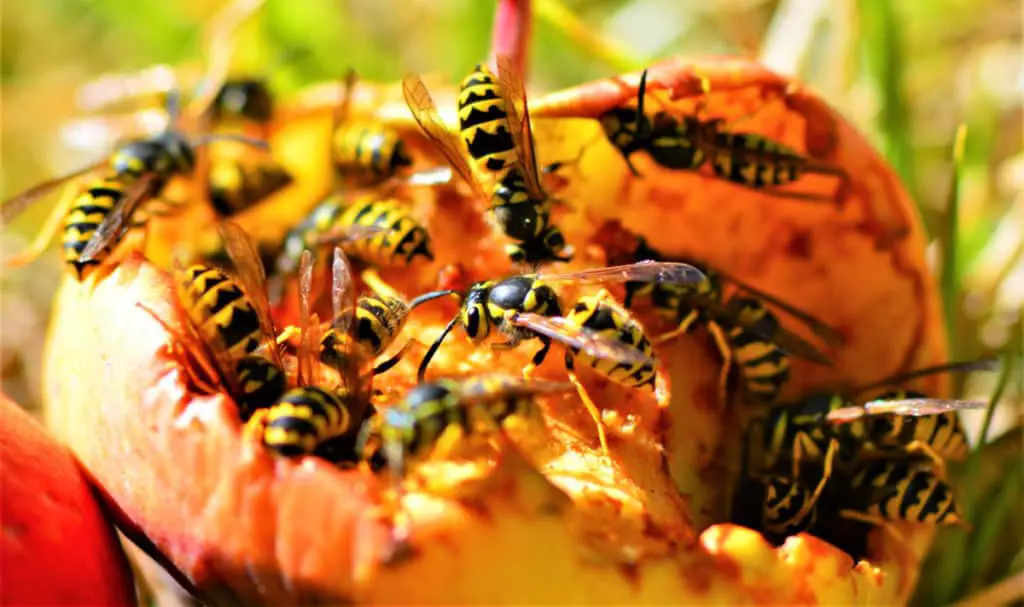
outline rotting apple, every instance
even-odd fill
[[[838,549],[803,535],[775,550],[754,532],[720,522],[727,518],[721,499],[730,464],[720,462],[735,445],[739,422],[715,391],[720,360],[701,333],[658,349],[670,377],[671,400],[666,411],[641,392],[627,391],[586,372],[581,374],[611,429],[611,460],[600,457],[592,422],[575,397],[544,399],[551,440],[522,459],[518,449],[502,449],[483,489],[467,498],[411,489],[402,504],[412,521],[412,549],[405,559],[389,562],[388,484],[360,471],[342,471],[314,458],[277,462],[259,445],[245,439],[229,398],[190,395],[180,371],[162,355],[169,336],[136,302],[164,316],[174,305],[166,273],[136,255],[95,288],[67,280],[57,298],[46,358],[46,397],[50,424],[71,444],[123,514],[121,525],[144,537],[204,595],[222,601],[268,604],[351,601],[382,602],[699,602],[879,603],[905,600],[916,579],[918,563],[933,530],[906,524],[906,546],[878,532],[872,536],[871,561],[856,564]],[[693,172],[667,171],[638,158],[643,178],[633,177],[592,117],[635,96],[638,74],[594,83],[535,100],[535,129],[541,163],[583,156],[564,170],[566,206],[557,219],[577,249],[576,268],[602,264],[603,251],[587,244],[598,228],[615,219],[668,252],[700,258],[839,327],[848,340],[830,368],[796,361],[787,396],[822,387],[861,383],[946,358],[936,287],[924,262],[924,236],[911,201],[891,170],[858,132],[818,98],[751,63],[715,60],[695,63],[672,61],[651,68],[650,84],[673,97],[681,112],[692,108],[691,83],[705,77],[712,86],[704,110],[729,120],[754,111],[742,126],[844,168],[851,180],[842,208],[761,195]],[[401,291],[412,295],[430,287],[440,266],[462,261],[472,279],[500,276],[510,270],[475,206],[447,191],[416,201],[434,236],[437,262],[417,270],[382,273]],[[255,233],[281,231],[328,182],[327,167],[308,150],[324,149],[328,119],[315,113],[280,128],[274,147],[286,162],[300,167],[302,184],[240,220]],[[518,375],[533,349],[525,347],[494,356],[455,337],[443,347],[430,374],[499,370]],[[395,88],[355,96],[355,111],[416,132]],[[413,315],[406,334],[429,343],[453,310],[440,306]],[[406,360],[377,382],[395,394],[413,382],[415,360]],[[537,373],[547,379],[565,377],[556,354]],[[936,376],[919,382],[927,392],[943,395],[946,379]],[[443,109],[452,97],[438,94]]]

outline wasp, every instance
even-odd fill
[[[338,176],[349,179],[363,186],[371,186],[388,180],[413,163],[405,144],[397,130],[376,122],[354,121],[350,119],[351,100],[356,80],[355,72],[350,70],[344,84],[341,100],[334,110],[330,144],[332,164]]]
[[[572,260],[572,252],[567,246],[564,234],[551,220],[553,201],[544,190],[540,182],[525,91],[521,78],[508,57],[498,56],[501,84],[485,65],[479,65],[463,84],[459,105],[460,121],[465,145],[477,164],[471,165],[461,147],[457,136],[444,126],[429,92],[420,78],[408,74],[403,81],[403,92],[408,106],[424,132],[447,159],[452,168],[468,184],[476,200],[490,201],[494,222],[499,230],[512,241],[506,247],[506,253],[513,262],[535,266],[547,262]],[[490,175],[496,185],[489,197],[481,181],[481,175]]]
[[[346,254],[376,267],[392,267],[412,264],[420,258],[433,261],[430,234],[409,212],[408,205],[397,199],[365,195],[350,201],[343,194],[333,194],[318,205],[285,236],[282,250],[275,263],[277,276],[291,275],[297,267],[299,259],[305,249],[318,249],[325,245],[336,244],[342,247]]]
[[[770,409],[766,417],[752,423],[751,428],[762,426],[761,440],[765,448],[765,468],[774,469],[783,461],[791,461],[795,467],[806,461],[820,461],[830,441],[838,441],[841,466],[848,470],[864,460],[903,458],[914,455],[926,456],[940,476],[944,476],[944,462],[948,459],[961,459],[967,452],[966,436],[958,416],[959,410],[981,407],[984,403],[959,400],[932,399],[913,391],[896,390],[881,393],[863,405],[843,394],[813,394],[794,404],[777,404]],[[886,378],[855,390],[856,395],[877,387],[901,383],[919,377],[942,372],[991,369],[996,362],[993,358],[979,361],[946,363]]]
[[[147,214],[159,214],[158,201],[172,209],[181,203],[159,200],[164,187],[175,177],[190,175],[195,167],[196,149],[218,139],[231,138],[260,148],[263,144],[245,137],[226,135],[208,135],[191,141],[174,127],[152,137],[133,140],[119,146],[107,159],[69,174],[46,181],[4,202],[0,212],[0,223],[6,225],[31,204],[56,187],[91,174],[98,174],[82,188],[68,188],[47,222],[27,250],[6,262],[9,267],[24,265],[40,255],[60,226],[63,217],[63,244],[66,264],[72,267],[80,281],[88,268],[101,265],[109,258],[130,229],[144,226]],[[176,95],[168,106],[168,115],[177,116]],[[151,205],[147,212],[136,212],[147,202]]]
[[[657,312],[678,325],[675,329],[658,337],[656,343],[663,343],[688,332],[697,324],[707,327],[724,359],[719,385],[720,397],[725,400],[730,369],[735,365],[742,379],[742,391],[748,399],[758,402],[770,402],[775,400],[790,375],[790,355],[795,356],[820,364],[831,364],[830,359],[814,346],[782,326],[775,314],[765,307],[765,302],[775,306],[803,324],[828,345],[836,347],[842,344],[842,336],[823,322],[800,310],[721,271],[687,259],[689,264],[699,269],[703,279],[696,283],[664,282],[627,282],[624,304],[629,309],[639,297],[646,297]],[[643,237],[637,235],[628,253],[611,252],[611,258],[634,261],[645,260],[663,261],[665,256],[649,246]],[[736,288],[737,292],[727,297],[723,293],[726,282]]]
[[[395,342],[412,310],[426,302],[442,297],[458,294],[451,290],[434,291],[408,301],[383,282],[373,270],[367,270],[361,275],[374,294],[360,296],[354,303],[345,301],[345,292],[335,287],[332,294],[333,322],[324,330],[320,344],[320,361],[333,368],[344,367],[349,351],[358,350],[367,361],[377,359]],[[336,255],[334,269],[335,285],[353,283],[347,261],[343,255]],[[406,347],[402,347],[397,353],[374,367],[371,373],[375,376],[382,374],[396,365],[405,354]]]
[[[544,361],[554,340],[567,347],[565,362],[570,378],[597,426],[602,449],[607,453],[607,442],[599,411],[576,376],[574,366],[577,362],[589,367],[612,381],[629,387],[656,386],[657,360],[653,357],[651,344],[640,325],[602,289],[596,296],[580,297],[564,316],[559,294],[552,285],[562,282],[581,284],[607,284],[613,282],[663,280],[667,282],[694,282],[702,279],[700,271],[687,264],[663,262],[644,262],[634,264],[556,274],[515,275],[499,281],[489,280],[472,284],[463,298],[460,311],[446,326],[430,347],[421,362],[418,377],[423,382],[432,358],[457,322],[474,344],[482,344],[493,333],[504,336],[505,342],[492,343],[492,350],[513,349],[525,340],[538,339],[542,344],[523,373],[526,378]]]
[[[620,152],[633,175],[641,176],[629,157],[636,152],[646,151],[656,163],[668,169],[695,171],[708,164],[717,177],[760,192],[809,201],[834,201],[834,197],[799,192],[777,191],[772,189],[792,183],[809,173],[838,176],[845,184],[846,174],[841,168],[817,162],[780,143],[754,133],[737,133],[726,130],[724,119],[705,120],[695,115],[675,117],[666,112],[658,112],[649,118],[645,112],[645,98],[647,94],[647,69],[641,75],[636,108],[614,108],[598,118],[607,139]]]
[[[774,541],[806,531],[815,525],[818,519],[819,503],[827,483],[832,476],[832,464],[838,445],[834,441],[827,449],[819,479],[814,487],[805,482],[806,470],[802,469],[792,475],[769,471],[750,474],[746,454],[744,458],[744,471],[741,475],[741,488],[734,506],[733,521],[756,528]],[[744,452],[749,452],[749,444],[744,443]]]
[[[361,432],[358,450],[365,459],[372,456],[371,443],[375,443],[390,466],[394,480],[404,478],[406,461],[423,459],[433,451],[442,436],[451,428],[459,428],[466,437],[482,431],[500,429],[506,421],[514,416],[532,423],[544,424],[535,400],[538,396],[568,391],[573,388],[566,383],[524,379],[496,374],[486,374],[464,379],[445,378],[413,386],[399,402],[379,414],[378,418],[368,420]]]
[[[940,525],[964,524],[963,518],[958,511],[953,490],[928,463],[909,459],[881,459],[865,462],[851,477],[848,496],[842,502],[848,506],[840,510],[840,516],[892,530],[887,521],[904,521]]]
[[[180,355],[190,352],[206,379],[193,372],[192,381],[210,393],[214,392],[213,386],[224,385],[237,404],[241,418],[247,421],[256,411],[270,407],[286,390],[286,378],[280,352],[275,341],[276,331],[269,309],[265,285],[266,277],[257,252],[242,229],[236,224],[224,221],[219,230],[235,269],[234,276],[218,268],[198,264],[175,269],[176,296],[188,319],[183,328],[173,328],[147,309],[175,338],[175,342],[187,348]],[[266,356],[256,353],[262,349]]]
[[[372,375],[362,372],[371,355],[356,339],[356,326],[354,288],[344,255],[340,248],[335,248],[332,269],[332,295],[337,313],[332,326],[339,346],[333,353],[334,368],[338,373],[339,385],[331,390],[318,385],[321,380],[319,351],[321,342],[318,319],[311,312],[311,297],[313,277],[314,256],[310,250],[301,255],[299,267],[299,343],[297,353],[297,385],[273,405],[251,420],[247,432],[258,437],[267,448],[278,455],[290,457],[313,453],[322,443],[345,435],[360,425],[370,406]]]

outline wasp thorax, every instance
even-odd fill
[[[241,117],[258,122],[269,122],[273,116],[273,97],[265,81],[259,79],[248,78],[228,81],[220,88],[212,106],[214,119],[222,119],[230,117]]]

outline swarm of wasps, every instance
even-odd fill
[[[808,314],[701,262],[667,258],[637,236],[634,246],[608,254],[610,266],[559,273],[548,267],[573,260],[574,250],[555,221],[560,201],[547,191],[544,178],[562,164],[538,168],[525,86],[511,58],[498,56],[496,73],[482,63],[462,82],[458,102],[459,133],[446,127],[424,82],[412,74],[403,79],[403,93],[412,115],[447,167],[417,173],[402,134],[387,125],[350,118],[354,73],[348,74],[334,115],[328,150],[336,179],[333,191],[287,233],[279,245],[262,251],[232,219],[290,184],[293,176],[270,155],[267,139],[275,124],[274,96],[266,80],[249,76],[216,79],[181,112],[175,92],[167,94],[168,127],[158,134],[124,141],[104,161],[39,185],[5,202],[0,217],[4,225],[45,193],[67,183],[65,194],[29,249],[6,263],[19,266],[39,256],[62,225],[65,261],[79,281],[100,281],[126,253],[143,247],[147,221],[194,203],[208,204],[218,220],[218,246],[174,267],[174,281],[184,317],[171,321],[149,312],[176,337],[172,353],[199,391],[229,394],[248,433],[278,457],[320,456],[342,465],[386,466],[396,483],[406,476],[408,464],[426,459],[449,429],[485,438],[513,418],[543,425],[537,397],[575,390],[595,423],[602,452],[610,453],[601,412],[575,371],[579,364],[624,387],[657,393],[664,388],[655,347],[702,325],[713,335],[725,361],[719,384],[725,402],[732,368],[746,401],[765,404],[768,413],[747,429],[739,519],[778,539],[838,517],[881,525],[897,519],[944,524],[959,521],[952,494],[943,477],[943,462],[963,455],[966,445],[956,412],[976,403],[932,399],[896,389],[862,405],[846,395],[815,395],[793,404],[776,402],[790,372],[790,356],[830,365],[821,349],[786,329],[767,304],[783,311],[833,348],[843,345],[836,331]],[[777,189],[809,173],[844,175],[765,137],[728,131],[720,121],[663,112],[646,115],[646,70],[633,108],[617,108],[598,118],[605,135],[634,173],[631,155],[643,152],[668,170],[696,170],[709,163],[715,178],[786,197],[809,201],[817,197]],[[375,268],[413,267],[434,260],[429,228],[411,212],[406,188],[446,186],[454,176],[466,184],[505,241],[509,260],[530,270],[407,298],[382,281]],[[450,296],[459,299],[459,310],[421,358],[416,385],[378,412],[373,380],[396,366],[413,342],[400,335],[411,313],[421,305]],[[534,340],[540,345],[520,377],[503,375],[427,378],[431,362],[457,324],[474,345],[508,350]],[[270,309],[294,277],[298,294],[298,326],[278,327]],[[530,378],[556,342],[562,347],[568,383]],[[652,340],[631,310],[644,301],[677,328]],[[892,386],[924,373],[991,365],[962,362],[878,382]],[[170,184],[184,180],[197,189],[187,201],[170,200]],[[564,286],[597,285],[598,293],[567,299]],[[328,284],[317,285],[315,266],[330,260]],[[359,294],[353,268],[358,262],[371,293]],[[326,294],[331,317],[321,322],[315,304]],[[627,295],[620,304],[604,286],[623,283]],[[210,154],[208,148],[231,144],[229,152]],[[190,136],[182,122],[194,124],[198,134]]]

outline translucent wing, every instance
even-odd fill
[[[827,365],[832,365],[833,361],[816,347],[797,335],[784,329],[777,328],[771,336],[773,343],[782,350],[792,355],[818,364]]]
[[[486,374],[473,377],[466,385],[461,396],[466,399],[478,399],[498,397],[525,397],[543,394],[549,394],[574,391],[572,383],[537,380],[529,380],[521,377],[497,374]]]
[[[421,128],[446,158],[454,171],[459,174],[470,187],[475,197],[482,201],[488,201],[489,197],[479,182],[463,150],[462,145],[457,136],[444,125],[438,114],[436,106],[428,90],[420,78],[414,75],[407,75],[403,80],[403,92],[407,105]]]
[[[571,347],[577,348],[596,358],[618,361],[624,364],[657,365],[657,360],[632,347],[606,335],[574,324],[562,317],[548,317],[530,313],[520,313],[511,318],[512,323],[553,339]]]
[[[333,228],[321,234],[315,241],[318,246],[334,245],[362,240],[374,237],[382,233],[390,231],[389,227],[374,225],[352,225]]]
[[[505,55],[498,55],[496,59],[499,73],[500,88],[504,99],[509,131],[513,138],[517,149],[521,175],[526,183],[530,197],[534,200],[543,200],[547,197],[540,183],[526,93],[522,78],[511,58]]]
[[[272,318],[266,284],[267,278],[259,253],[246,233],[237,223],[225,221],[219,225],[219,231],[228,254],[234,267],[237,278],[255,308],[261,327],[265,344],[271,357],[272,362],[280,368],[283,368],[280,352],[276,344],[277,331]]]
[[[836,329],[807,313],[743,282],[717,269],[717,274],[743,290],[776,307],[805,324],[814,334],[831,347],[841,347],[844,343],[844,338]]]
[[[341,248],[335,247],[332,265],[332,311],[334,316],[332,326],[342,337],[343,343],[348,349],[340,359],[340,363],[336,368],[341,376],[342,385],[346,388],[351,397],[348,404],[359,419],[362,415],[362,409],[369,403],[372,374],[363,374],[361,370],[371,353],[362,349],[356,335],[357,326],[356,319],[358,300],[349,262]]]
[[[315,355],[319,344],[313,342],[310,305],[314,264],[314,257],[312,252],[307,249],[301,255],[299,267],[299,303],[300,317],[299,321],[300,339],[297,357],[298,361],[298,385],[303,386],[313,384],[313,371],[316,367]]]
[[[233,394],[237,394],[240,387],[235,370],[235,361],[221,339],[210,342],[203,339],[199,330],[194,324],[187,311],[183,315],[185,322],[179,325],[181,329],[173,329],[150,312],[153,316],[191,351],[200,355],[197,359],[203,367],[204,360],[211,360],[220,378]],[[180,285],[186,276],[182,262],[176,259],[172,264],[172,272],[175,282]],[[206,358],[201,356],[207,354]]]
[[[856,389],[861,392],[874,388],[887,385],[897,385],[921,377],[940,373],[958,371],[990,371],[999,369],[999,358],[993,357],[970,361],[957,361],[930,366],[891,376]]]
[[[644,282],[656,282],[680,284],[690,284],[699,283],[707,278],[702,271],[690,264],[673,262],[643,261],[637,263],[589,269],[564,273],[538,273],[536,278],[549,282],[572,281],[582,283]]]
[[[340,247],[335,247],[332,265],[332,289],[331,294],[333,320],[332,325],[335,329],[346,335],[351,335],[355,327],[355,316],[357,302],[355,284],[351,271],[350,263]]]
[[[130,187],[116,207],[105,218],[82,251],[80,258],[82,262],[93,260],[98,253],[122,236],[127,227],[130,219],[139,206],[149,199],[156,174],[146,174]]]
[[[55,188],[72,180],[100,168],[108,162],[107,159],[97,163],[62,176],[45,181],[3,202],[0,212],[0,228],[5,227],[33,203]]]
[[[866,416],[875,415],[924,416],[942,414],[950,411],[982,409],[988,405],[987,401],[973,400],[958,400],[923,398],[910,398],[908,399],[880,400],[868,402],[861,406],[846,407],[834,410],[826,416],[827,421],[837,424],[851,422]]]

